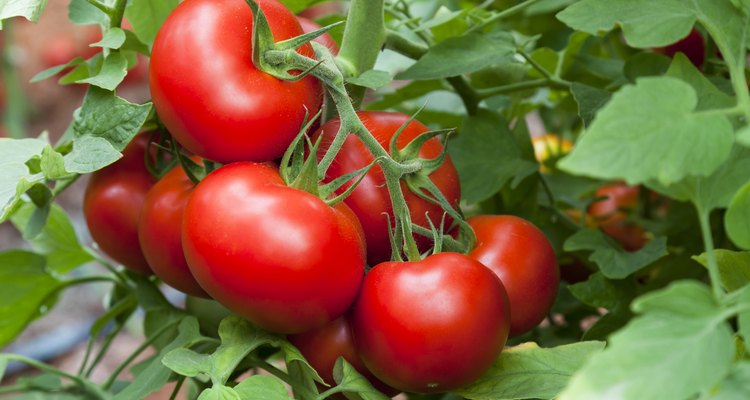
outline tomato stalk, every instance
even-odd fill
[[[717,301],[721,301],[724,297],[725,294],[720,284],[721,280],[718,264],[714,252],[714,247],[713,238],[711,232],[709,211],[708,211],[696,204],[700,226],[706,254],[708,271],[714,296]]]

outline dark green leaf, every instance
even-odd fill
[[[458,170],[462,186],[462,194],[465,200],[472,203],[481,201],[490,197],[511,181],[515,184],[536,171],[538,167],[536,163],[522,159],[520,152],[506,121],[499,115],[486,111],[482,111],[476,115],[465,118],[460,135],[448,143],[449,153]]]
[[[73,129],[76,137],[89,136],[101,137],[109,141],[117,151],[122,151],[138,132],[145,121],[152,108],[151,102],[143,105],[133,104],[117,96],[112,92],[91,86],[88,90],[81,109],[74,120]]]
[[[579,83],[573,83],[570,90],[579,106],[579,115],[583,121],[586,127],[590,126],[596,114],[610,99],[612,95],[610,92]]]
[[[725,215],[725,227],[729,236],[734,243],[738,246],[745,249],[750,249],[750,182],[739,190],[734,196]]]
[[[610,310],[622,307],[627,307],[635,296],[637,290],[635,284],[629,280],[615,280],[607,279],[600,271],[591,275],[587,281],[568,286],[573,295],[587,305],[594,307],[602,307]]]
[[[127,6],[125,15],[130,22],[137,37],[150,48],[159,29],[167,17],[178,4],[179,0],[162,0],[158,1],[146,0],[132,0]]]
[[[683,281],[659,292],[652,293],[637,300],[634,304],[634,310],[645,314],[634,319],[623,329],[612,335],[609,347],[601,353],[594,355],[575,375],[561,396],[560,400],[597,400],[611,398],[649,400],[684,400],[709,389],[730,371],[735,352],[732,331],[726,322],[717,316],[721,311],[708,287],[700,283]],[[669,382],[655,386],[654,382]]]
[[[324,1],[325,0],[281,0],[281,2],[287,6],[293,13],[297,13],[317,3]]]
[[[407,70],[397,75],[396,79],[415,80],[424,80],[451,77],[474,72],[493,65],[512,62],[515,49],[515,43],[510,33],[502,31],[496,31],[484,35],[475,33],[448,39],[430,48],[428,52]]]
[[[262,330],[252,325],[245,320],[233,315],[221,321],[219,328],[219,335],[222,341],[220,346],[212,355],[213,366],[212,371],[212,381],[225,383],[238,364],[252,351],[264,344],[278,344],[281,339],[277,336]]]
[[[589,129],[581,136],[572,152],[558,163],[559,168],[572,173],[607,179],[624,179],[633,184],[656,180],[664,185],[669,185],[680,181],[689,176],[707,176],[716,170],[728,157],[734,140],[732,127],[727,118],[721,115],[708,115],[695,112],[698,101],[695,91],[690,85],[671,77],[641,78],[635,86],[626,86],[613,96],[612,100],[600,111]]]
[[[719,89],[699,70],[694,65],[684,54],[679,53],[674,56],[674,60],[667,71],[667,75],[673,77],[677,78],[691,85],[695,91],[698,97],[698,102],[696,106],[697,111],[732,107],[735,103],[734,99],[729,96]]]
[[[41,309],[46,304],[49,297],[57,291],[61,283],[47,272],[44,257],[30,252],[17,250],[0,253],[0,290],[3,294],[0,298],[0,346],[4,346],[15,338],[33,318],[46,311]]]
[[[724,249],[716,249],[714,254],[719,267],[720,277],[722,286],[728,291],[731,292],[743,287],[750,283],[750,252],[736,252]],[[707,267],[707,255],[705,253],[695,257],[694,258],[703,265]]]
[[[338,384],[337,389],[347,393],[347,397],[352,400],[386,400],[389,398],[373,387],[368,380],[364,377],[342,357],[339,357],[334,366],[333,375],[335,380]]]
[[[652,52],[640,52],[629,58],[626,62],[624,69],[625,75],[630,83],[635,83],[638,78],[653,76],[660,76],[665,74],[669,68],[671,63],[670,58],[660,54]]]
[[[552,399],[559,395],[573,374],[593,355],[600,352],[604,347],[604,342],[583,342],[552,348],[541,348],[532,342],[505,349],[494,366],[475,382],[468,386],[457,391],[461,396],[474,400],[502,400],[535,398],[542,399]]]
[[[232,389],[239,395],[241,399],[285,400],[291,400],[285,387],[278,379],[272,376],[262,375],[256,375],[245,378],[239,384]]]
[[[666,248],[666,238],[662,237],[651,240],[641,249],[635,252],[629,252],[616,245],[615,242],[598,229],[583,229],[567,239],[564,245],[566,251],[592,250],[593,252],[589,258],[596,263],[604,276],[611,279],[622,279],[638,271],[668,254]]]

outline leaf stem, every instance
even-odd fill
[[[487,26],[499,20],[507,18],[515,15],[521,12],[530,6],[542,0],[527,0],[527,1],[517,5],[504,10],[500,12],[495,14],[481,23],[474,26],[466,32],[469,33],[482,29]]]
[[[710,211],[705,210],[698,204],[695,205],[698,212],[698,216],[705,248],[707,260],[707,266],[714,296],[717,301],[721,301],[725,294],[720,285],[720,276],[718,264],[715,256],[713,239],[710,224]]]

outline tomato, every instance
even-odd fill
[[[555,162],[560,158],[569,152],[570,152],[573,146],[572,142],[555,134],[547,133],[547,134],[532,137],[532,142],[536,159],[540,164],[540,170],[542,173],[551,171],[548,166],[550,162]]]
[[[210,174],[197,185],[189,199],[184,214],[182,235],[184,252],[191,271],[202,288],[215,299],[235,313],[268,330],[281,333],[298,333],[313,329],[343,315],[353,301],[363,278],[365,259],[365,248],[360,225],[352,212],[342,202],[332,208],[312,194],[286,186],[277,169],[264,164],[245,162],[226,165]]]
[[[345,202],[359,218],[365,233],[368,251],[368,261],[371,266],[391,259],[391,250],[388,219],[394,220],[391,203],[382,169],[377,165],[370,170]],[[329,181],[369,165],[373,161],[373,157],[359,139],[350,134],[325,176]],[[361,111],[357,114],[367,128],[384,148],[389,149],[389,143],[395,132],[410,118],[402,113],[371,111]],[[406,184],[402,182],[402,187],[412,220],[415,224],[429,228],[427,214],[434,225],[439,227],[444,213],[441,207],[421,198],[407,189]],[[460,186],[458,174],[449,156],[447,156],[442,166],[431,174],[430,178],[447,199],[456,207],[460,198]],[[339,119],[332,119],[321,127],[316,136],[323,135],[319,151],[319,159],[328,148],[340,126]],[[404,130],[398,139],[398,145],[401,149],[420,134],[430,130],[415,119]],[[437,137],[427,141],[420,150],[419,157],[429,159],[437,157],[444,149]],[[421,250],[429,248],[431,240],[424,237],[416,237]],[[446,219],[446,227],[450,223],[451,219]]]
[[[682,52],[696,67],[700,68],[704,65],[706,47],[705,42],[701,34],[694,28],[686,37],[675,43],[662,48],[654,49],[658,52],[671,58],[678,52]]]
[[[140,134],[123,150],[123,157],[113,164],[92,174],[84,195],[83,211],[91,236],[101,249],[112,258],[132,270],[143,273],[151,273],[151,270],[142,252],[138,237],[138,219],[147,193],[156,181],[151,175],[145,165],[145,154],[148,143],[148,135]]]
[[[224,163],[236,161],[267,161],[279,158],[299,132],[306,113],[313,115],[319,110],[322,100],[322,88],[318,80],[310,76],[296,82],[283,81],[256,69],[252,62],[252,11],[244,0],[185,0],[169,15],[156,36],[150,60],[150,87],[154,106],[163,123],[181,144],[196,155]],[[266,16],[276,41],[284,40],[302,34],[302,30],[294,15],[283,5],[275,0],[259,0],[259,4]],[[311,46],[305,45],[299,52],[310,57],[314,56]]]
[[[464,386],[479,378],[497,359],[507,339],[511,314],[507,295],[502,283],[493,272],[477,261],[459,253],[440,253],[415,262],[385,262],[374,267],[366,277],[352,311],[351,322],[357,350],[368,369],[383,382],[402,391],[421,392],[445,392]]]
[[[143,253],[154,274],[167,284],[183,292],[193,296],[208,297],[205,292],[194,279],[185,259],[182,246],[181,231],[183,213],[188,199],[194,188],[194,184],[187,176],[182,168],[178,166],[170,171],[155,184],[146,195],[143,204],[138,225],[138,235]]]
[[[333,375],[333,369],[338,358],[342,357],[370,382],[378,390],[392,397],[399,392],[377,379],[364,365],[354,346],[354,341],[349,321],[343,316],[317,329],[299,334],[290,335],[286,338],[298,348],[305,357],[310,365],[316,370],[327,384],[336,385]]]
[[[468,256],[479,261],[493,271],[503,283],[510,299],[511,317],[510,336],[515,337],[536,327],[547,315],[555,299],[560,279],[560,273],[553,248],[543,232],[531,223],[519,217],[507,215],[482,215],[469,218],[468,222],[476,234],[477,240],[476,247],[469,252]]]
[[[327,47],[331,52],[334,55],[338,54],[339,50],[338,44],[328,32],[327,32],[315,39],[314,41],[323,45]],[[311,20],[300,16],[296,16],[304,32],[307,33],[315,31],[322,28],[317,23]]]
[[[636,223],[628,220],[628,215],[638,206],[640,190],[639,186],[628,186],[621,182],[600,187],[595,193],[595,197],[604,197],[604,199],[595,202],[590,205],[588,212],[594,217],[602,231],[620,243],[626,251],[637,251],[647,243],[644,229]]]

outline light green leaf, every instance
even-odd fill
[[[109,30],[99,42],[93,43],[89,46],[95,47],[99,47],[113,49],[118,49],[125,43],[126,37],[125,32],[120,28],[114,27]]]
[[[177,7],[179,0],[162,0],[158,1],[146,0],[132,0],[128,5],[126,9],[125,15],[130,22],[137,37],[150,48],[159,29],[166,19],[169,14]]]
[[[20,16],[32,21],[36,22],[47,4],[47,0],[7,0],[0,2],[0,23],[4,20],[14,17]]]
[[[7,344],[20,334],[29,322],[47,310],[41,309],[62,284],[56,279],[47,272],[44,257],[34,253],[18,250],[0,253],[0,290],[3,294],[0,298],[0,347]]]
[[[716,249],[714,253],[719,269],[721,284],[727,291],[731,292],[739,289],[750,283],[750,252],[739,252],[723,249]],[[707,256],[705,253],[693,258],[705,267],[708,265]]]
[[[495,400],[536,398],[541,399],[552,399],[559,395],[573,374],[593,355],[602,351],[604,347],[604,342],[582,342],[574,344],[561,346],[553,348],[541,348],[532,342],[505,349],[494,366],[475,382],[468,386],[458,390],[457,394],[472,400]]]
[[[277,344],[282,340],[277,336],[262,330],[252,325],[245,320],[233,315],[222,320],[219,327],[219,335],[221,339],[221,344],[217,350],[212,354],[213,367],[211,373],[212,381],[225,383],[238,364],[252,351],[264,344]]]
[[[750,249],[750,181],[735,194],[725,215],[724,221],[726,230],[731,240],[738,246],[745,249]]]
[[[750,362],[743,360],[734,365],[728,376],[700,399],[702,400],[729,400],[746,399],[750,398]]]
[[[61,178],[67,175],[64,163],[63,155],[55,151],[51,146],[47,145],[43,150],[41,155],[40,166],[45,178],[52,180]]]
[[[112,52],[105,58],[103,63],[99,72],[95,75],[79,81],[77,83],[87,83],[101,88],[106,90],[113,91],[120,84],[127,74],[127,70],[128,62],[125,56],[118,52]]]
[[[448,39],[430,48],[425,55],[407,70],[397,75],[396,79],[415,80],[428,80],[456,76],[477,71],[493,65],[513,62],[513,55],[515,51],[515,44],[513,38],[509,32],[501,31],[496,31],[485,34],[474,33]]]
[[[122,154],[114,148],[112,144],[104,138],[95,136],[81,136],[73,139],[73,150],[64,156],[65,169],[71,173],[85,174],[93,172],[103,168],[113,163],[123,156]]]
[[[641,249],[635,252],[629,252],[616,245],[615,242],[598,229],[582,229],[567,239],[564,245],[565,251],[593,250],[593,254],[588,258],[596,263],[604,276],[611,279],[622,279],[644,268],[667,254],[665,237],[656,238],[650,241]]]
[[[746,147],[750,147],[750,125],[744,127],[737,131],[736,135],[736,139],[738,143]]]
[[[357,77],[351,77],[346,79],[347,82],[355,85],[365,87],[371,89],[378,89],[386,85],[392,81],[391,77],[389,73],[384,71],[376,70],[369,70]]]
[[[162,361],[163,364],[172,370],[181,375],[189,377],[195,377],[203,373],[208,373],[211,369],[211,360],[209,355],[198,353],[192,350],[185,348],[176,348],[165,355]]]
[[[385,400],[390,399],[373,387],[371,383],[364,377],[350,364],[343,358],[343,357],[339,357],[334,366],[333,373],[334,379],[338,384],[337,388],[346,393],[349,399],[358,400]]]
[[[41,157],[43,150],[47,146],[47,142],[37,139],[16,139],[0,138],[0,222],[4,222],[14,210],[20,200],[21,195],[38,183],[43,182],[44,178],[43,173],[33,174],[25,163],[35,156]]]
[[[697,111],[732,107],[735,103],[734,99],[729,96],[720,90],[699,70],[695,66],[684,54],[679,53],[674,56],[674,59],[667,71],[667,75],[673,77],[677,78],[691,85],[697,94],[698,102],[696,106]]]
[[[86,0],[71,0],[68,9],[68,18],[76,24],[82,25],[97,24],[103,26],[107,26],[109,23],[109,17],[101,10],[90,3]]]
[[[241,398],[239,394],[232,388],[222,385],[216,385],[212,387],[207,389],[202,392],[198,398],[198,400],[251,400]]]
[[[292,400],[283,384],[276,377],[265,375],[256,375],[245,378],[239,384],[232,389],[244,400],[256,399],[271,400]]]
[[[458,171],[461,181],[463,198],[470,203],[478,202],[488,198],[510,182],[516,184],[537,170],[538,164],[523,159],[507,122],[499,115],[485,111],[481,111],[477,115],[466,118],[457,138],[451,140],[448,144],[449,153]]]
[[[716,170],[729,156],[733,140],[733,128],[726,117],[719,115],[707,115],[694,112],[699,101],[691,85],[671,77],[641,78],[635,86],[626,86],[613,96],[612,100],[601,110],[588,130],[581,136],[572,152],[558,163],[558,167],[571,173],[605,179],[624,179],[631,185],[655,179],[664,185],[676,183],[690,176],[707,176]]]
[[[681,400],[692,397],[709,389],[730,371],[735,352],[732,331],[726,322],[717,316],[721,311],[708,287],[700,283],[684,281],[661,291],[643,297],[635,302],[634,310],[645,314],[634,319],[623,329],[611,336],[609,347],[601,353],[595,355],[578,371],[562,394],[559,400],[599,400],[604,399]],[[654,382],[669,382],[655,386]]]

